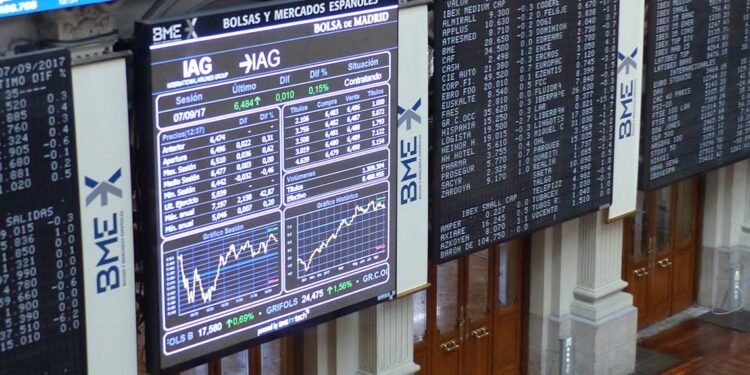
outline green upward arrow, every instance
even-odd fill
[[[327,288],[328,294],[332,294],[333,290],[333,287],[329,287]]]

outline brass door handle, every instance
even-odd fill
[[[452,352],[458,349],[461,346],[454,340],[450,340],[440,345],[440,348],[447,352]]]
[[[471,332],[471,335],[477,339],[479,339],[489,336],[490,332],[489,331],[486,327],[482,327],[480,328],[475,330]]]
[[[667,268],[673,264],[674,263],[670,261],[669,258],[664,258],[666,259],[659,260],[657,263],[663,268]]]
[[[645,268],[640,268],[633,271],[633,273],[638,277],[643,277],[649,274],[648,270]]]

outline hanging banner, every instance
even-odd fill
[[[428,155],[429,149],[428,134],[428,94],[429,74],[428,15],[427,2],[403,4],[399,12],[400,23],[399,36],[399,45],[402,52],[399,57],[398,135],[399,139],[398,150],[399,165],[398,172],[398,215],[397,246],[398,264],[408,265],[398,269],[397,282],[397,294],[406,294],[419,290],[427,285],[428,215]]]
[[[613,193],[612,202],[607,217],[611,221],[620,219],[636,212],[636,199],[638,183],[639,152],[641,123],[640,119],[641,113],[642,79],[644,28],[644,12],[645,6],[643,0],[621,0],[620,5],[619,39],[618,47],[617,106],[614,136],[614,150]]]
[[[76,133],[83,256],[88,374],[137,374],[135,283],[134,276],[133,229],[129,143],[129,135],[126,68],[124,58],[75,66],[72,71],[72,77],[77,133]]]

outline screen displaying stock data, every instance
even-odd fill
[[[357,303],[390,297],[395,289],[395,152],[398,14],[395,1],[355,2],[309,1],[139,25],[139,32],[152,42],[146,53],[143,79],[148,77],[149,119],[142,125],[143,137],[149,137],[152,156],[142,168],[153,168],[152,200],[154,227],[151,262],[158,264],[158,283],[150,291],[158,294],[158,342],[163,369],[263,335],[267,335]]]
[[[113,0],[0,0],[0,18],[38,12],[55,10],[65,8],[112,1]]]
[[[66,50],[54,50],[8,58],[0,59],[0,169],[0,373],[10,374],[32,373],[37,374],[86,373],[82,260],[75,138],[71,83],[70,56]]]
[[[610,203],[617,62],[618,1],[504,1],[459,0],[435,2],[435,66],[434,100],[435,146],[433,168],[436,208],[433,244],[433,259],[444,261],[575,217]]]
[[[647,64],[645,118],[640,185],[644,189],[655,188],[750,157],[750,6],[747,2],[727,1],[650,1],[648,20],[648,53],[651,63]]]

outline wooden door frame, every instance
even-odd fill
[[[696,198],[694,210],[695,216],[693,220],[695,248],[693,267],[693,283],[692,288],[693,304],[697,299],[700,283],[700,251],[703,234],[703,219],[705,199],[705,176],[696,176],[688,179],[694,181]],[[623,232],[622,271],[622,279],[629,282],[628,289],[634,283],[630,280],[636,280],[632,272],[637,268],[636,263],[631,260],[634,247],[633,235],[635,223],[634,217],[632,216],[623,220]],[[671,256],[673,257],[678,247],[676,230],[677,212],[677,201],[679,197],[678,182],[669,186],[673,210],[670,217],[670,238]],[[642,192],[644,196],[644,206],[643,215],[645,216],[648,209],[646,205],[651,195],[651,201],[655,202],[655,193],[657,189]],[[671,315],[677,313],[671,302]],[[644,311],[639,311],[639,322],[641,314]],[[670,291],[670,298],[672,298],[673,291]],[[656,212],[656,207],[651,211]],[[643,232],[640,238],[644,238]],[[646,258],[651,257],[647,253]],[[647,258],[646,262],[651,262]]]
[[[518,356],[520,373],[526,373],[528,366],[528,354],[529,334],[528,330],[529,318],[530,276],[530,238],[520,238],[512,241],[518,241],[518,252],[521,276],[517,286],[517,293],[520,305],[519,338],[519,351]],[[434,360],[434,350],[440,343],[441,338],[437,329],[437,291],[438,287],[437,278],[437,264],[431,262],[428,267],[428,279],[430,286],[426,291],[426,327],[423,340],[414,343],[414,350],[424,354],[425,362],[420,372],[424,374],[433,374],[432,368]],[[487,302],[491,321],[490,325],[494,327],[497,305],[496,299],[497,293],[497,281],[499,277],[499,263],[498,259],[499,247],[494,245],[490,250],[489,257],[490,267],[488,267],[489,277]],[[459,292],[463,287],[463,283],[468,281],[463,279],[460,275],[464,267],[468,267],[468,258],[464,257],[459,263]],[[494,348],[494,344],[490,343],[490,354]],[[499,334],[492,329],[490,336]],[[465,301],[459,298],[460,303],[465,306]]]

